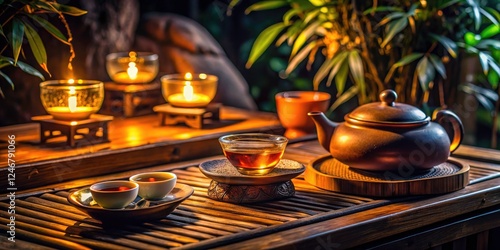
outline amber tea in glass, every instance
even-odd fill
[[[250,134],[241,134],[229,135],[221,137],[219,141],[223,149],[224,154],[233,166],[241,173],[247,175],[263,175],[271,172],[280,161],[283,155],[288,140],[284,136],[256,133],[252,133]]]

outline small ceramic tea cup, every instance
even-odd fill
[[[173,189],[175,185],[177,180],[177,176],[173,173],[167,172],[148,172],[146,173],[142,173],[131,176],[129,180],[138,184],[139,186],[139,190],[138,195],[142,198],[150,200],[158,200],[163,198],[170,193]]]
[[[282,157],[288,140],[285,136],[261,133],[244,133],[242,134],[238,134],[226,135],[219,138],[219,142],[223,150],[224,154],[229,161],[241,174],[250,175],[264,175],[270,173],[280,161]]]
[[[315,125],[314,123],[307,114],[312,111],[317,111],[326,112],[329,106],[331,95],[325,92],[313,91],[286,91],[278,93],[275,97],[277,113],[280,121],[282,125],[286,130],[284,135],[288,138],[292,139],[310,134],[315,134]]]
[[[90,191],[95,202],[104,208],[113,209],[118,209],[126,207],[128,205],[137,197],[139,189],[139,184],[129,181],[118,180],[120,181],[107,181],[94,184],[90,186]]]

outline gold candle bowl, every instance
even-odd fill
[[[162,93],[166,101],[173,106],[177,107],[192,108],[199,108],[207,106],[212,100],[216,94],[218,81],[218,77],[211,75],[200,73],[202,74],[196,74],[186,73],[185,75],[175,74],[165,75],[161,77],[162,89]]]
[[[40,96],[42,104],[45,109],[54,119],[61,120],[70,120],[70,121],[87,119],[101,108],[104,98],[104,91],[103,82],[94,80],[78,80],[74,81],[70,80],[51,80],[40,83]]]
[[[151,82],[156,78],[159,68],[158,55],[153,53],[143,52],[118,52],[107,55],[106,60],[106,69],[108,74],[112,80],[117,83],[128,84],[142,84]]]

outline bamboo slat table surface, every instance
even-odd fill
[[[477,248],[489,243],[490,249],[500,249],[500,152],[462,145],[452,156],[471,165],[470,184],[462,190],[440,195],[382,198],[343,194],[322,190],[307,183],[301,175],[293,180],[296,190],[295,196],[287,199],[251,204],[233,204],[212,200],[207,197],[207,188],[210,182],[197,168],[201,162],[224,157],[218,153],[134,168],[128,168],[86,177],[82,177],[16,191],[15,208],[15,243],[8,241],[8,235],[2,234],[0,248],[23,249],[161,249],[169,248],[186,249],[220,248],[225,249],[261,249],[270,248],[293,249],[321,249],[370,248],[391,249],[411,248],[418,249],[436,247],[449,248],[464,246]],[[134,174],[146,171],[171,171],[177,174],[178,182],[192,186],[195,192],[169,215],[161,220],[134,225],[126,225],[118,227],[108,227],[73,207],[65,199],[72,190],[100,181],[115,179],[125,179]],[[287,147],[284,158],[298,161],[306,164],[326,153],[313,136],[292,141]],[[10,199],[4,193],[0,198],[0,227],[4,232],[8,231]],[[192,138],[178,142],[178,146],[194,144],[200,146],[215,145],[205,141]]]

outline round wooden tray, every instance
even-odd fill
[[[416,172],[409,168],[403,168],[398,171],[385,171],[375,172],[362,170],[351,168],[335,159],[330,155],[326,155],[312,161],[306,168],[304,175],[305,180],[313,185],[323,189],[344,193],[359,195],[381,197],[389,197],[411,195],[418,195],[439,194],[451,192],[464,188],[469,182],[469,165],[451,158],[429,170]]]

